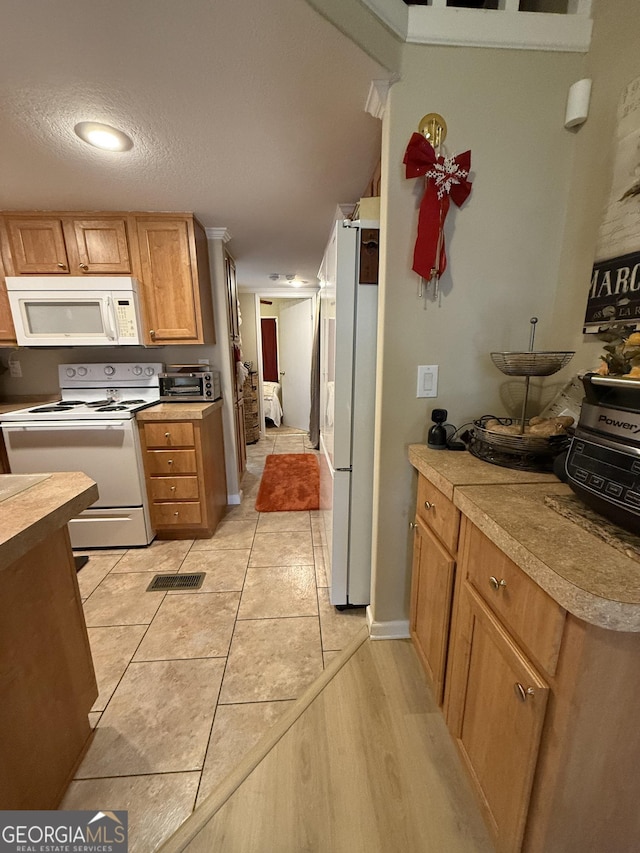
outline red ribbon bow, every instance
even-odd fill
[[[449,208],[451,197],[459,208],[471,193],[471,182],[467,179],[470,171],[471,154],[470,149],[456,156],[446,157],[436,155],[434,148],[422,134],[414,132],[407,147],[403,161],[406,166],[406,178],[412,178],[424,175],[426,179],[426,188],[420,207],[417,236],[412,269],[428,281],[435,276],[440,277],[447,267],[443,227]]]

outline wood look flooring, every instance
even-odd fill
[[[493,849],[440,713],[434,703],[410,641],[369,641],[366,628],[266,735],[230,777],[213,792],[162,848],[162,853],[257,853],[366,853],[493,853]]]

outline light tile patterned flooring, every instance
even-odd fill
[[[256,513],[254,505],[267,453],[311,452],[305,434],[281,428],[249,447],[242,505],[230,508],[211,540],[155,541],[145,549],[85,552],[91,557],[78,576],[100,693],[89,717],[96,728],[94,739],[60,807],[66,809],[128,809],[131,853],[150,853],[180,825],[252,746],[365,623],[365,610],[338,612],[329,603],[321,527],[317,512]],[[206,571],[205,583],[199,590],[183,592],[145,592],[154,573]]]

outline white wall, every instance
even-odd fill
[[[486,413],[505,411],[505,401],[515,405],[522,386],[508,385],[489,359],[491,350],[527,349],[531,315],[540,318],[537,348],[566,348],[568,334],[552,322],[575,137],[562,128],[567,89],[581,74],[584,59],[579,55],[506,50],[405,46],[401,81],[392,87],[383,123],[380,314],[379,321],[376,475],[374,490],[373,618],[377,623],[407,619],[412,539],[407,525],[414,513],[416,476],[407,459],[407,444],[425,441],[433,406],[447,408],[450,421],[458,425]],[[412,132],[426,112],[440,112],[448,124],[447,148],[453,153],[471,148],[473,191],[461,211],[452,204],[447,227],[449,267],[441,282],[442,302],[422,304],[416,297],[418,280],[411,267],[422,181],[404,179],[403,155]],[[418,364],[440,365],[438,398],[416,400],[416,369]],[[571,317],[574,328],[579,328],[582,316]]]
[[[243,357],[244,361],[253,361],[253,370],[257,371],[258,367],[258,358],[256,320],[256,299],[254,294],[246,293],[239,293],[238,299],[240,307],[242,322],[240,331],[241,333]]]

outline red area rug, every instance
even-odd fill
[[[256,510],[260,512],[319,510],[319,465],[315,454],[308,454],[272,454],[267,456],[264,471],[261,480],[255,506]]]

